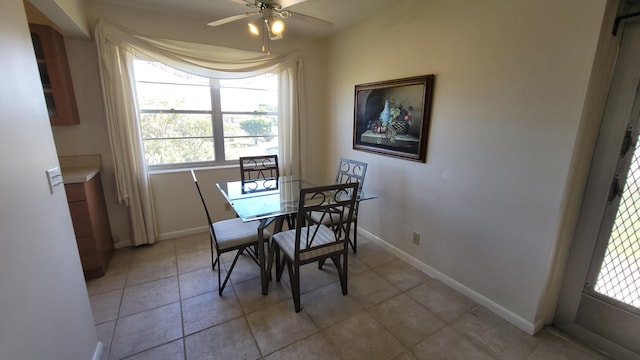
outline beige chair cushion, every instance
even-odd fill
[[[311,248],[326,244],[335,243],[335,245],[321,247],[311,251],[299,254],[302,261],[319,256],[340,251],[344,249],[344,243],[340,242],[341,243],[336,242],[336,238],[334,233],[331,229],[324,225],[314,225],[310,227],[301,229],[301,233],[300,250],[305,250],[306,248],[305,240],[307,236],[307,231],[314,232],[317,227],[318,231],[311,245]],[[288,257],[292,259],[294,258],[295,239],[296,234],[295,230],[290,230],[284,232],[276,233],[273,238]]]
[[[214,223],[213,226],[214,231],[218,245],[221,251],[230,248],[244,244],[257,241],[257,231],[260,221],[243,222],[240,218],[232,218],[234,219],[225,220]],[[265,240],[269,238],[270,234],[268,230],[264,229],[263,234]]]
[[[316,223],[320,223],[322,219],[322,224],[328,226],[332,226],[332,224],[338,224],[340,221],[340,213],[337,212],[325,213],[317,211],[313,211],[311,214],[311,219]],[[343,221],[348,215],[348,211],[347,213],[345,208],[340,209],[344,212],[343,217]],[[354,217],[355,219],[355,212]]]

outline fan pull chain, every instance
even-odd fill
[[[262,48],[262,52],[268,54],[266,55],[271,55],[270,48],[270,41],[268,25],[266,23],[263,23],[264,31],[262,31],[262,43],[263,41]]]

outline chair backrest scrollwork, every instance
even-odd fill
[[[336,183],[339,184],[357,182],[359,183],[358,191],[361,191],[365,177],[367,168],[367,163],[359,161],[349,159],[345,158],[340,158],[338,168],[336,174]]]
[[[354,216],[358,185],[356,182],[301,189],[296,222],[296,240],[295,249],[300,257],[306,252],[317,250],[318,248],[342,244],[346,247],[349,241],[351,221]],[[346,230],[324,232],[318,231],[325,218],[328,219],[327,227],[332,228],[338,227]],[[319,223],[313,219],[320,216]],[[326,238],[330,232],[332,239]]]
[[[261,156],[239,157],[241,176],[241,181],[271,178],[278,178],[279,174],[278,159],[277,155],[265,155]]]

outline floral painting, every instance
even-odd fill
[[[426,162],[426,153],[431,101],[433,84],[433,74],[416,77],[365,84],[355,85],[354,126],[353,149],[361,150],[423,162]]]

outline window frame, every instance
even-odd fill
[[[225,136],[224,131],[224,121],[225,115],[235,115],[278,116],[279,111],[222,111],[221,82],[219,78],[209,78],[209,85],[184,84],[162,81],[157,82],[145,80],[136,81],[134,75],[134,82],[136,89],[137,116],[139,125],[142,131],[140,119],[142,114],[180,114],[209,115],[212,127],[212,136],[172,137],[150,138],[143,138],[141,130],[141,142],[145,156],[145,164],[149,172],[154,173],[193,168],[199,168],[218,167],[238,164],[238,159],[227,160],[225,152],[225,139],[248,138],[258,138],[262,136],[245,135]],[[211,106],[211,110],[167,109],[139,109],[140,105],[137,88],[139,83],[154,84],[179,85],[208,87],[210,96]],[[146,161],[145,141],[152,140],[166,140],[170,139],[212,139],[214,155],[215,160],[209,161],[202,161],[162,164],[147,164]],[[143,58],[136,58],[135,60],[154,62],[167,66],[167,65],[157,61]],[[279,77],[279,73],[273,73],[272,76]],[[278,85],[277,93],[280,97],[280,88]],[[278,129],[281,123],[278,120]],[[279,133],[274,136],[278,137]],[[182,70],[174,69],[183,72]]]

